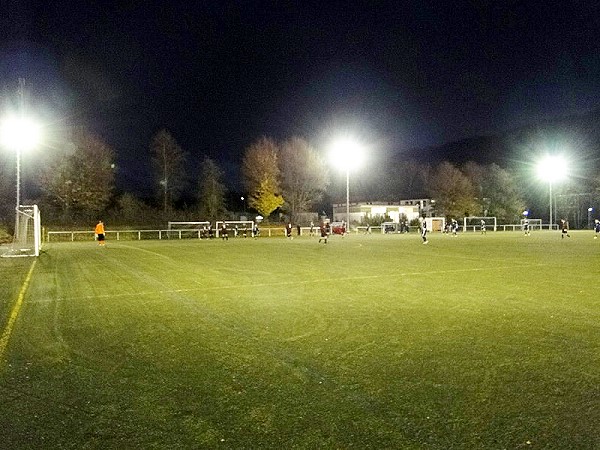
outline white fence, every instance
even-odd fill
[[[106,231],[106,236],[108,240],[114,240],[118,241],[123,240],[140,240],[187,239],[200,239],[205,238],[203,230],[119,230],[115,231]],[[46,242],[87,241],[94,240],[95,235],[94,231],[47,231]],[[261,230],[261,236],[285,236],[285,228],[266,228]],[[242,237],[240,232],[237,237]]]

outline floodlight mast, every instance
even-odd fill
[[[548,182],[549,188],[549,229],[553,230],[553,197],[552,188],[553,182],[559,181],[565,178],[567,173],[567,169],[566,162],[562,156],[558,155],[553,155],[555,156],[548,155],[540,162],[537,169],[539,178]]]
[[[350,174],[350,170],[355,168],[361,164],[363,151],[358,143],[349,139],[342,139],[344,140],[339,140],[334,143],[330,155],[332,161],[346,172],[346,230],[349,230],[350,221],[349,200],[350,202],[349,192],[350,182],[349,184]]]
[[[19,101],[19,112],[18,116],[6,118],[3,122],[0,131],[0,137],[4,146],[14,150],[16,155],[16,178],[15,237],[18,237],[19,230],[18,223],[18,213],[21,201],[21,153],[36,146],[39,139],[39,127],[33,122],[25,117],[24,100],[24,90],[25,80],[19,77],[19,87],[18,91]]]

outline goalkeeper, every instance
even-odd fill
[[[95,229],[95,235],[99,246],[104,246],[105,244],[105,230],[103,222],[100,220],[96,226]]]

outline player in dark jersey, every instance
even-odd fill
[[[428,232],[427,223],[425,219],[426,218],[422,218],[420,226],[421,230],[421,235],[423,242],[423,244],[428,244],[427,234]]]

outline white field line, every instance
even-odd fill
[[[348,281],[378,279],[394,277],[401,277],[452,274],[461,273],[492,271],[529,268],[546,266],[549,264],[532,264],[530,265],[516,265],[497,267],[487,267],[464,269],[458,269],[418,272],[405,272],[390,274],[368,275],[349,277],[327,278],[322,278],[311,280],[281,281],[281,282],[242,284],[233,284],[220,286],[187,288],[131,292],[132,293],[103,294],[86,296],[70,297],[61,297],[62,300],[95,299],[146,296],[172,294],[177,294],[189,292],[193,292],[248,289],[283,286],[298,285],[305,285],[319,283],[336,283]]]

